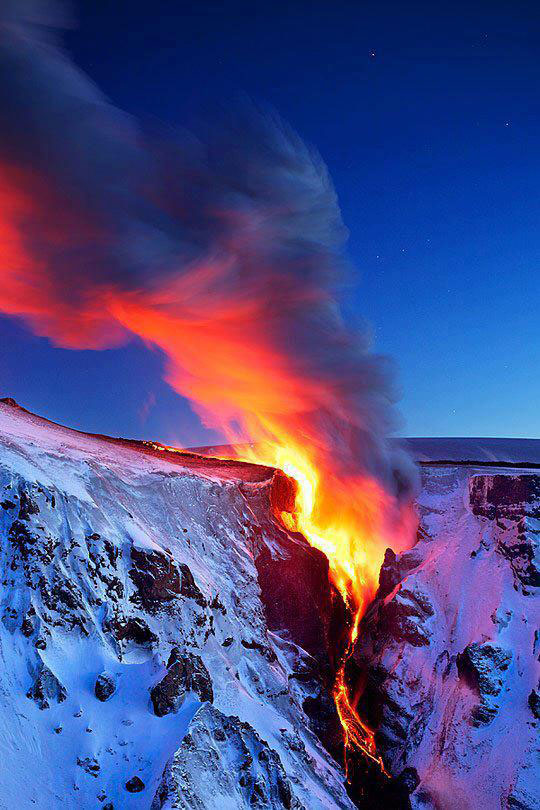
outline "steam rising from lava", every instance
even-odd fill
[[[347,282],[350,270],[341,253],[346,237],[334,189],[322,160],[278,116],[245,104],[192,132],[148,132],[106,100],[97,87],[72,64],[50,27],[61,19],[49,4],[10,2],[0,12],[0,102],[4,118],[0,133],[0,224],[2,311],[23,317],[37,333],[64,347],[97,349],[120,344],[136,334],[166,354],[166,380],[181,394],[189,398],[206,424],[220,428],[234,441],[252,441],[255,458],[281,466],[301,483],[296,513],[282,518],[327,553],[336,582],[358,607],[373,589],[385,545],[399,546],[398,528],[403,529],[402,496],[409,490],[409,463],[387,441],[394,424],[392,376],[385,360],[370,353],[367,332],[350,331],[341,319],[335,298],[336,289]]]

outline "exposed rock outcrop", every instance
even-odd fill
[[[139,793],[145,789],[145,784],[138,776],[134,776],[126,782],[125,786],[126,790],[130,793]]]
[[[338,591],[329,580],[329,564],[327,558],[318,550],[310,546],[302,535],[284,532],[277,523],[272,526],[272,543],[261,542],[264,530],[269,531],[268,515],[293,509],[296,484],[278,470],[273,476],[271,488],[262,491],[244,490],[248,501],[258,514],[268,516],[262,519],[262,526],[247,525],[247,530],[253,543],[255,565],[267,627],[283,639],[282,647],[293,671],[289,678],[289,685],[299,697],[312,729],[337,761],[343,761],[343,732],[332,695],[336,669],[343,656],[350,634],[352,617]],[[243,647],[252,646],[252,643],[242,640]]]
[[[110,699],[116,691],[116,685],[115,678],[108,673],[101,673],[97,678],[95,683],[94,690],[97,699],[104,702]]]
[[[238,717],[225,715],[213,707],[205,706],[194,718],[180,747],[166,768],[152,808],[156,810],[173,806],[179,810],[205,810],[229,806],[244,808],[261,807],[270,810],[307,810],[295,793],[293,786],[287,776],[278,753],[263,740],[249,723],[240,721]]]
[[[40,709],[48,709],[52,703],[61,703],[66,700],[67,694],[66,690],[59,680],[49,668],[40,662],[31,686],[27,693],[27,697],[35,701]]]
[[[158,446],[89,436],[60,428],[10,405],[0,404],[0,600],[0,722],[6,740],[0,772],[0,795],[5,806],[72,809],[148,807],[159,798],[165,765],[172,760],[192,768],[194,796],[206,810],[253,806],[351,810],[341,766],[323,747],[336,720],[329,691],[333,669],[333,616],[343,608],[330,585],[326,560],[300,538],[286,534],[274,520],[274,510],[287,503],[290,479],[274,480],[272,469],[169,452]],[[268,606],[284,598],[282,576],[286,571],[295,592],[287,604],[302,613],[302,621],[272,621]],[[184,775],[176,766],[167,807],[179,806]],[[213,717],[210,749],[203,727]],[[207,773],[207,782],[197,779],[196,767]],[[255,559],[265,562],[260,581]]]
[[[474,707],[471,714],[473,725],[489,724],[499,709],[499,704],[496,699],[500,694],[505,684],[505,676],[512,659],[512,653],[496,645],[488,643],[481,644],[474,643],[467,646],[464,651],[457,656],[457,667],[459,675],[472,689],[476,691],[480,699],[479,704]]]
[[[164,676],[151,690],[151,697],[155,714],[160,717],[173,712],[177,712],[181,706],[187,693],[191,691],[198,695],[201,701],[213,702],[213,691],[211,678],[201,658],[189,652],[182,654],[178,648],[173,648],[167,666],[167,671]]]
[[[465,467],[444,465],[424,468],[418,505],[420,518],[419,541],[413,549],[398,556],[388,551],[381,573],[379,593],[361,625],[355,653],[349,667],[349,678],[367,683],[359,703],[359,712],[376,732],[376,742],[389,772],[395,777],[415,773],[408,787],[412,809],[437,808],[444,810],[490,810],[494,807],[529,808],[540,806],[540,770],[538,756],[537,690],[539,673],[537,630],[540,624],[540,604],[536,574],[539,520],[540,476],[530,472],[482,472]],[[372,796],[366,799],[366,807],[378,807]]]
[[[470,484],[470,500],[473,513],[496,522],[500,530],[497,540],[497,549],[511,564],[516,584],[525,594],[532,593],[530,589],[540,587],[540,474],[504,475],[473,475]]]

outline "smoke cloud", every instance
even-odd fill
[[[362,475],[374,476],[389,493],[400,493],[408,484],[407,462],[387,442],[395,424],[395,395],[389,363],[370,352],[368,332],[350,331],[341,320],[335,290],[347,282],[351,271],[342,254],[347,235],[331,180],[321,157],[276,115],[247,102],[190,132],[148,131],[110,102],[63,50],[56,27],[67,22],[61,5],[35,2],[9,2],[0,10],[0,105],[4,115],[0,132],[0,230],[2,295],[0,309],[21,317],[38,333],[65,347],[95,349],[121,344],[135,334],[166,352],[166,378],[177,391],[191,400],[206,423],[229,431],[232,437],[280,437],[315,447],[316,462],[341,480]]]

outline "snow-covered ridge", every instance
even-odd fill
[[[113,461],[118,458],[118,454],[131,451],[142,453],[151,458],[165,457],[166,463],[179,463],[174,454],[156,450],[154,443],[90,434],[67,428],[36,415],[22,408],[10,398],[0,399],[0,428],[17,437],[37,441],[45,448],[54,449],[63,448],[81,453],[86,451],[95,452],[99,442],[101,453]],[[414,437],[397,440],[410,454],[415,461],[422,463],[453,461],[485,464],[540,465],[540,439],[510,438],[430,437]],[[241,479],[253,474],[259,481],[266,474],[263,466],[221,461],[217,475],[221,478],[237,477]],[[182,465],[204,472],[205,468],[200,456],[211,457],[213,451],[219,456],[226,455],[227,444],[194,448],[182,454]],[[19,419],[14,413],[14,409],[18,413]],[[208,474],[211,468],[205,467]],[[111,445],[115,448],[111,454]]]
[[[445,466],[424,466],[418,504],[420,523],[416,547],[397,556],[388,550],[381,572],[379,594],[361,625],[354,664],[368,674],[368,684],[360,703],[361,714],[376,728],[378,745],[390,772],[409,783],[413,810],[491,810],[497,808],[536,810],[540,803],[540,473],[529,469],[509,470],[495,464],[490,468],[476,469],[450,463]]]
[[[446,461],[464,463],[476,463],[484,465],[540,466],[540,439],[508,438],[440,438],[409,438],[402,440],[405,447],[416,461],[420,463],[434,463]]]
[[[362,624],[349,674],[352,687],[368,676],[359,709],[373,728],[392,783],[373,781],[360,762],[351,763],[349,793],[341,763],[341,733],[330,695],[335,658],[347,638],[348,614],[328,579],[328,564],[323,555],[277,525],[271,514],[275,499],[288,498],[287,481],[268,468],[169,451],[152,444],[93,436],[61,427],[8,403],[0,403],[0,656],[0,808],[127,808],[225,810],[259,807],[315,810],[359,807],[428,810],[535,810],[540,804],[538,734],[540,722],[540,472],[535,469],[538,442],[531,440],[410,439],[423,471],[417,502],[420,524],[416,547],[396,557],[387,551],[377,598]]]
[[[340,600],[329,584],[327,560],[299,538],[290,537],[272,521],[271,504],[275,486],[271,469],[159,451],[144,445],[82,434],[50,423],[9,404],[0,404],[0,535],[1,539],[0,708],[0,807],[41,808],[204,808],[208,810],[250,807],[351,808],[342,770],[323,745],[332,748],[340,734],[328,689],[332,676],[328,631]],[[275,565],[287,604],[297,623],[285,629],[279,610],[272,610]]]
[[[10,438],[37,467],[42,456],[46,456],[46,468],[50,467],[52,459],[62,456],[75,460],[86,460],[98,458],[101,463],[117,471],[122,467],[153,472],[170,470],[172,465],[205,477],[223,481],[259,482],[270,479],[274,471],[264,466],[225,460],[209,459],[188,451],[184,452],[170,451],[155,443],[90,434],[68,428],[27,411],[9,398],[0,400],[0,433],[6,438],[5,445],[9,444]],[[58,470],[53,464],[53,473]]]

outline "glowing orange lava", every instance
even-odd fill
[[[286,528],[301,532],[313,546],[323,551],[329,561],[332,578],[354,616],[348,643],[336,676],[333,693],[338,715],[343,729],[345,750],[345,767],[348,778],[348,752],[359,752],[378,765],[383,774],[388,776],[381,757],[377,753],[373,731],[362,721],[355,707],[346,682],[346,664],[354,649],[362,616],[375,591],[384,547],[384,515],[388,513],[384,494],[372,479],[355,480],[343,491],[333,491],[330,500],[327,493],[321,493],[320,473],[310,464],[307,452],[278,445],[266,445],[241,453],[244,459],[277,467],[296,480],[298,486],[294,513],[282,512],[281,518]],[[324,509],[328,506],[331,513],[325,514]]]
[[[188,399],[205,425],[220,430],[232,444],[252,447],[242,458],[278,468],[299,482],[295,510],[280,515],[285,527],[300,532],[328,558],[332,578],[355,618],[346,657],[351,654],[362,614],[374,594],[385,549],[390,546],[397,552],[410,545],[410,511],[399,504],[386,455],[387,411],[390,400],[378,361],[373,363],[365,345],[342,325],[330,290],[311,268],[309,249],[304,270],[297,270],[297,256],[289,267],[265,264],[268,245],[282,237],[284,212],[271,207],[249,227],[221,238],[207,255],[150,279],[139,287],[132,278],[127,286],[105,274],[80,273],[56,276],[42,255],[54,247],[53,255],[89,255],[107,247],[110,235],[95,218],[89,218],[30,172],[14,172],[5,167],[0,172],[0,245],[5,259],[0,270],[2,289],[0,311],[25,318],[35,332],[66,348],[101,348],[119,345],[134,335],[164,356],[164,378],[179,394]],[[378,762],[372,733],[359,719],[346,685],[344,660],[337,676],[334,695],[347,742]],[[39,223],[40,240],[26,238],[31,224]],[[332,251],[314,240],[314,256]]]
[[[348,779],[348,751],[360,751],[369,759],[378,765],[383,774],[388,775],[381,757],[377,753],[374,735],[373,731],[362,721],[352,702],[346,682],[345,675],[346,664],[352,652],[357,637],[359,624],[362,614],[361,607],[356,613],[350,639],[341,665],[338,670],[334,687],[334,698],[336,707],[344,733],[345,759],[345,770]]]
[[[276,349],[279,343],[272,331],[272,320],[260,290],[253,290],[239,300],[214,293],[222,269],[215,265],[201,265],[153,295],[111,294],[106,304],[117,322],[149,343],[163,348],[168,357],[167,380],[177,391],[189,398],[205,423],[220,429],[234,446],[242,447],[236,458],[278,468],[297,481],[298,487],[294,513],[283,512],[280,518],[287,529],[299,532],[328,558],[332,578],[354,617],[350,640],[335,683],[335,700],[348,748],[356,748],[383,767],[376,753],[373,733],[360,721],[345,683],[345,664],[352,651],[361,617],[376,591],[381,564],[387,547],[398,551],[408,546],[411,526],[409,509],[400,506],[393,492],[387,492],[375,478],[362,471],[361,464],[344,463],[356,431],[362,430],[361,415],[354,414],[339,390],[295,367],[295,353]],[[204,311],[200,310],[201,288],[204,292]]]

